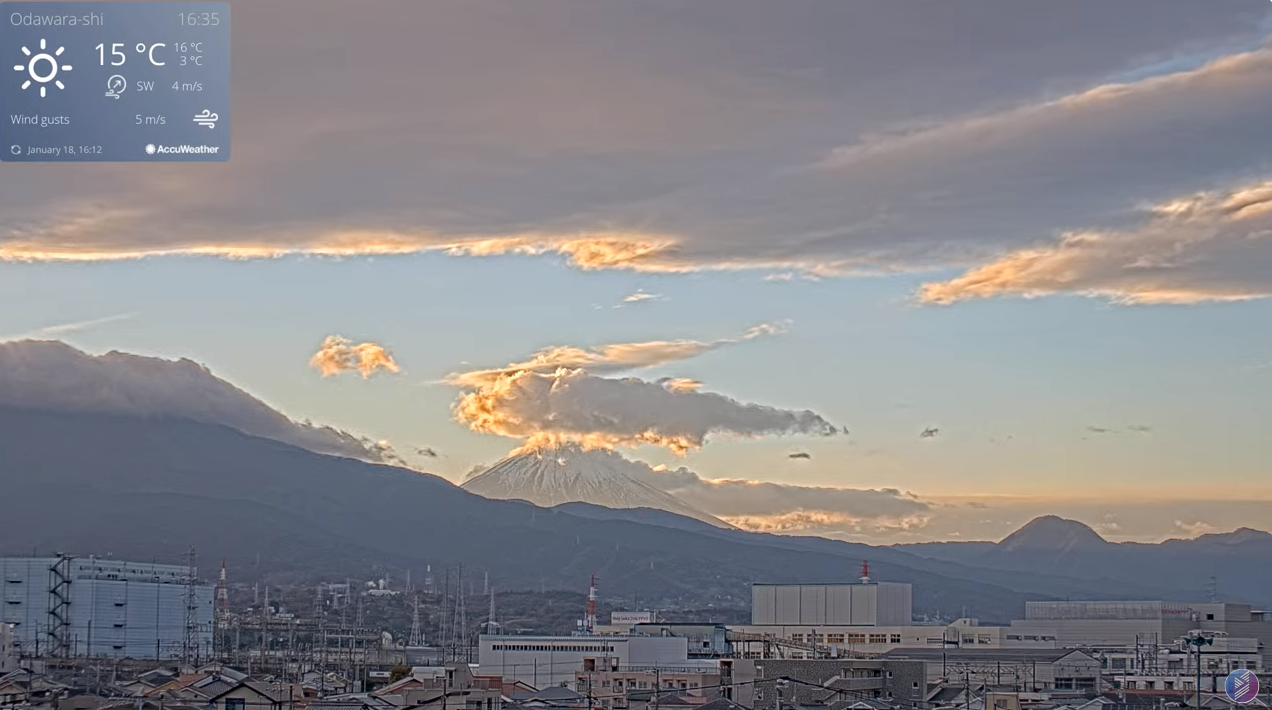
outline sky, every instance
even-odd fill
[[[227,164],[0,165],[0,339],[58,338],[86,351],[191,358],[297,420],[311,420],[388,442],[414,465],[456,481],[523,445],[579,441],[697,476],[720,513],[757,528],[887,542],[1000,538],[1039,513],[1074,516],[1115,540],[1149,540],[1272,524],[1272,300],[1272,7],[1261,0],[1074,0],[1065,3],[791,0],[598,2],[461,0],[279,0],[233,3],[233,157]],[[728,478],[778,487],[712,484]]]

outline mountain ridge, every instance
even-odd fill
[[[274,574],[315,581],[388,566],[398,570],[463,563],[470,569],[489,569],[492,582],[505,589],[551,587],[582,590],[593,572],[605,580],[607,589],[673,606],[691,603],[742,606],[749,604],[749,584],[759,581],[805,582],[852,581],[858,560],[826,551],[785,548],[625,520],[598,520],[523,503],[486,499],[430,474],[314,452],[226,427],[177,418],[54,412],[0,407],[0,486],[10,500],[53,501],[63,525],[49,526],[47,506],[16,505],[4,511],[9,530],[0,542],[3,553],[26,554],[34,548],[177,561],[191,544],[204,556],[227,559],[232,567],[250,570],[257,555]],[[1024,600],[1054,598],[927,571],[888,561],[872,565],[878,578],[914,583],[917,610],[967,607],[982,618],[1005,621],[1022,612]]]

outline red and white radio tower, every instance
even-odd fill
[[[589,593],[587,603],[587,608],[585,620],[585,632],[589,634],[595,633],[597,622],[596,604],[597,582],[595,574],[592,574],[590,580]]]

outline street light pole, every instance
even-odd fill
[[[1183,640],[1187,645],[1196,649],[1196,656],[1195,679],[1196,710],[1201,710],[1201,663],[1202,647],[1206,645],[1213,645],[1213,637],[1204,636],[1200,630],[1194,630]]]

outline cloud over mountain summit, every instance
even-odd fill
[[[254,436],[277,440],[319,453],[344,456],[374,462],[392,463],[398,460],[389,446],[330,427],[292,420],[232,384],[213,375],[207,367],[187,359],[171,360],[114,352],[92,356],[59,341],[26,341],[0,342],[0,406],[80,413],[116,414],[143,417],[171,417],[227,426]]]

